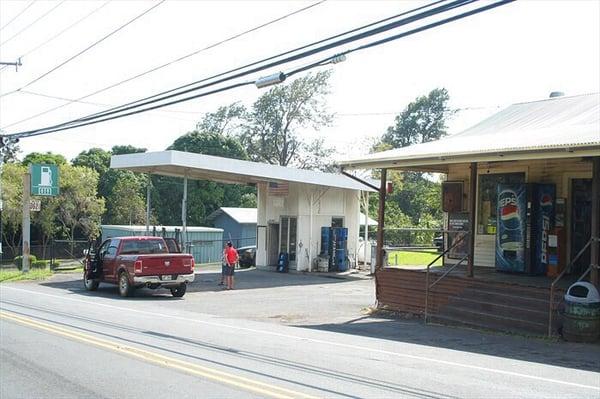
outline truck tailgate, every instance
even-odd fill
[[[142,262],[142,272],[135,274],[142,275],[165,275],[169,274],[171,275],[188,274],[193,273],[193,259],[192,255],[186,254],[161,254],[159,255],[138,255],[137,260]]]

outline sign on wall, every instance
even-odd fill
[[[59,176],[58,167],[54,165],[31,164],[30,168],[31,180],[31,195],[36,196],[57,196],[59,193]]]

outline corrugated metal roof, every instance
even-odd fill
[[[594,93],[569,97],[558,97],[532,102],[514,104],[462,132],[435,141],[367,155],[363,157],[339,162],[346,168],[371,167],[387,167],[424,164],[441,164],[468,161],[489,160],[494,157],[503,160],[517,159],[525,153],[537,153],[536,157],[544,158],[553,151],[557,157],[568,157],[588,155],[600,155],[600,93]]]
[[[111,168],[118,169],[124,169],[139,172],[180,177],[187,175],[190,179],[209,180],[226,183],[241,184],[268,182],[289,182],[302,183],[337,188],[366,191],[373,191],[369,187],[341,174],[327,173],[268,164],[178,151],[161,151],[144,153],[117,155],[111,157]]]
[[[101,228],[106,229],[116,229],[125,231],[138,232],[146,232],[146,225],[101,225]],[[189,232],[218,232],[222,233],[223,229],[218,228],[195,226],[187,226],[186,229]],[[171,233],[178,229],[181,231],[181,226],[150,226],[150,232],[155,227],[158,232],[162,231],[163,228],[165,228],[167,232]]]

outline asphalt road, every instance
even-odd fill
[[[484,350],[459,350],[427,342],[420,343],[297,326],[188,310],[182,305],[194,302],[194,295],[204,295],[204,301],[215,301],[241,294],[234,292],[212,293],[193,293],[180,301],[163,296],[123,299],[113,295],[85,295],[74,289],[60,289],[55,286],[28,283],[0,285],[0,398],[145,398],[160,397],[245,398],[249,397],[388,398],[600,398],[600,372],[588,363],[583,367],[569,367],[486,354]]]

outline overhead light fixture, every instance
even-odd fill
[[[274,74],[260,78],[255,81],[255,84],[258,89],[263,88],[281,83],[286,80],[286,76],[283,72],[279,72],[279,73]]]

